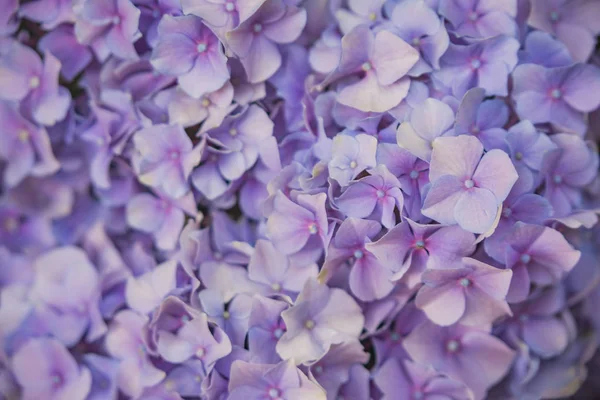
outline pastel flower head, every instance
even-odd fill
[[[453,380],[429,367],[407,360],[402,363],[394,359],[390,359],[377,370],[374,379],[375,383],[384,395],[381,399],[390,400],[399,396],[402,398],[431,399],[440,398],[446,398],[454,400],[468,400],[473,398],[467,386],[460,382]]]
[[[513,277],[507,298],[511,303],[525,300],[530,290],[530,282],[543,286],[555,284],[576,265],[582,253],[576,250],[569,244],[561,233],[551,228],[517,222],[511,232],[506,236],[506,266],[513,269]]]
[[[228,80],[230,75],[227,66],[227,58],[224,54],[221,43],[214,33],[202,22],[201,18],[191,15],[176,17],[165,15],[158,26],[158,40],[152,54],[151,62],[155,69],[164,74],[177,76],[179,85],[182,89],[192,97],[197,98],[220,89]]]
[[[51,52],[44,52],[44,63],[33,50],[16,41],[6,40],[3,45],[7,47],[0,54],[0,70],[4,76],[0,83],[0,98],[12,101],[21,101],[20,108],[24,115],[41,125],[51,126],[64,119],[69,109],[71,102],[71,95],[66,89],[58,85],[58,81],[61,63]]]
[[[147,318],[131,310],[122,310],[114,316],[105,339],[105,344],[108,354],[120,361],[117,376],[117,384],[120,390],[127,395],[133,397],[140,396],[145,388],[154,386],[164,379],[165,372],[155,367],[152,363],[144,340],[145,334],[145,327],[148,322]]]
[[[179,0],[134,0],[134,4],[140,9],[140,14],[139,29],[142,33],[146,42],[152,47],[154,48],[158,39],[158,26],[164,15],[178,16],[182,14],[180,2]]]
[[[594,66],[585,64],[575,64],[563,67],[549,68],[533,64],[525,64],[517,67],[513,74],[513,90],[512,95],[516,105],[516,111],[522,119],[527,119],[534,123],[550,123],[559,128],[566,129],[582,136],[586,129],[586,125],[583,114],[592,111],[600,105],[600,69]]]
[[[446,104],[433,98],[429,98],[411,111],[407,120],[401,123],[396,132],[396,139],[399,146],[409,151],[410,153],[423,160],[429,162],[431,158],[432,144],[435,139],[442,136],[454,136],[453,126],[455,117],[452,109]]]
[[[323,247],[327,244],[328,227],[327,216],[325,208],[326,195],[322,193],[314,195],[304,194],[298,195],[295,202],[285,196],[280,190],[274,198],[273,211],[267,218],[267,235],[279,251],[287,255],[295,254],[307,247],[306,250],[314,252],[314,248]]]
[[[370,171],[371,175],[360,179],[350,184],[340,197],[335,200],[336,206],[348,216],[359,218],[365,218],[378,221],[385,227],[390,229],[396,225],[396,218],[394,213],[396,209],[402,214],[404,204],[404,199],[401,189],[401,185],[397,178],[389,172],[385,166],[381,165]]]
[[[29,295],[38,307],[39,316],[46,324],[55,337],[66,345],[71,346],[77,343],[87,331],[86,339],[93,342],[105,333],[106,327],[99,312],[98,301],[100,291],[98,274],[85,253],[81,249],[74,247],[63,247],[54,249],[42,255],[35,260],[34,267],[35,276]]]
[[[54,29],[62,23],[72,23],[76,20],[73,8],[73,0],[37,0],[22,5],[19,10],[19,15],[26,18],[40,23],[44,30],[50,31]]]
[[[513,334],[522,339],[529,347],[531,351],[540,357],[545,359],[554,357],[564,352],[572,338],[568,324],[559,314],[564,311],[566,306],[566,298],[564,288],[560,285],[541,290],[537,290],[524,302],[510,306],[515,314],[507,323],[507,335]],[[552,335],[547,335],[546,332],[552,332]]]
[[[40,39],[39,46],[40,51],[52,53],[61,63],[60,74],[68,80],[71,81],[81,72],[86,68],[92,60],[92,54],[88,47],[80,44],[75,36],[74,26],[70,25],[62,24],[49,32]]]
[[[511,280],[512,272],[505,269],[499,269],[473,259],[465,258],[463,262],[464,268],[437,270],[428,270],[423,273],[422,278],[424,285],[417,294],[416,301],[417,307],[424,311],[428,318],[435,323],[442,326],[448,326],[460,321],[464,325],[483,327],[488,326],[500,317],[512,314],[505,300]]]
[[[540,174],[544,177],[546,185],[543,194],[550,202],[554,210],[554,215],[558,217],[565,216],[581,206],[582,198],[581,188],[590,183],[597,176],[599,159],[595,149],[590,143],[585,142],[575,135],[564,134],[551,135],[551,139],[558,148],[547,153],[543,159]]]
[[[129,226],[141,231],[152,234],[155,242],[158,248],[167,250],[171,250],[175,248],[185,221],[185,215],[193,216],[197,213],[192,192],[178,199],[172,199],[163,195],[155,196],[148,193],[141,193],[131,198],[126,207],[125,217]]]
[[[499,212],[499,207],[507,196],[518,177],[517,173],[507,154],[500,150],[495,149],[483,154],[483,146],[479,140],[472,136],[461,135],[457,137],[439,138],[435,140],[429,174],[432,185],[424,202],[422,214],[444,224],[457,224],[466,230],[475,233],[484,233],[493,228]]]
[[[355,26],[362,25],[372,26],[378,23],[382,18],[382,7],[386,0],[377,0],[370,2],[366,2],[358,0],[350,0],[348,3],[348,9],[341,7],[334,12],[340,29],[343,34],[350,32]]]
[[[356,74],[361,74],[361,79],[344,87],[338,94],[337,101],[342,104],[366,112],[385,112],[398,105],[407,95],[410,84],[410,80],[404,76],[415,64],[419,58],[419,53],[402,39],[389,31],[380,31],[376,35],[365,25],[359,25],[342,38],[342,52],[340,62],[337,69],[329,79]]]
[[[286,326],[280,314],[290,306],[287,302],[258,295],[255,295],[252,301],[252,307],[248,324],[248,346],[253,358],[260,362],[267,363],[278,363],[281,359],[276,350],[276,344],[286,331]]]
[[[208,315],[209,321],[219,326],[234,345],[243,346],[248,328],[248,322],[252,306],[251,297],[242,293],[236,295],[226,304],[222,293],[214,290],[202,290],[198,295],[202,310]]]
[[[534,126],[530,121],[525,120],[518,123],[510,128],[506,137],[506,142],[508,145],[508,152],[519,175],[520,182],[517,185],[529,188],[537,186],[538,173],[542,166],[542,162],[545,155],[550,151],[557,147],[546,134],[537,131]]]
[[[111,54],[124,59],[137,59],[138,55],[134,47],[134,43],[141,35],[138,29],[139,20],[141,12],[130,0],[84,0],[77,10],[77,17],[75,25],[75,33],[79,42],[91,46],[99,60],[104,61]]]
[[[359,341],[356,341],[332,346],[330,350],[317,362],[310,365],[310,371],[315,380],[320,384],[328,395],[333,396],[337,393],[339,398],[341,386],[346,383],[351,379],[351,375],[350,370],[355,366],[359,366],[368,362],[368,355],[363,349]]]
[[[308,265],[298,265],[289,257],[278,251],[270,241],[259,239],[256,244],[248,265],[248,275],[251,280],[264,285],[264,294],[277,294],[281,293],[289,295],[293,297],[300,292],[307,280],[312,278],[316,278],[318,274],[318,268],[316,264],[312,263]]]
[[[392,24],[391,30],[399,36],[407,43],[414,47],[420,54],[420,58],[408,73],[412,76],[419,76],[431,72],[440,68],[439,60],[446,51],[449,45],[449,37],[445,27],[435,10],[424,1],[418,0],[401,1],[395,5],[390,17]]]
[[[11,360],[13,373],[22,390],[22,398],[28,400],[43,398],[55,400],[67,398],[75,400],[83,400],[87,398],[92,384],[92,377],[89,370],[85,367],[80,367],[66,348],[58,340],[51,338],[37,338],[29,341],[20,348]]]
[[[331,288],[318,283],[314,280],[308,280],[293,306],[281,313],[287,329],[286,333],[280,338],[276,348],[279,355],[284,359],[293,358],[297,364],[318,360],[335,344],[356,340],[363,327],[364,318],[358,305],[351,296],[341,289]]]
[[[439,11],[441,15],[448,19],[454,28],[454,33],[460,36],[466,36],[480,38],[486,38],[501,35],[505,35],[517,37],[519,33],[517,24],[515,20],[517,16],[517,0],[471,0],[467,1],[453,0],[440,0]]]
[[[564,67],[573,64],[573,59],[570,54],[568,49],[565,44],[550,34],[540,31],[534,30],[529,33],[525,39],[524,44],[524,49],[519,52],[519,64],[536,64],[547,68],[560,67]]]
[[[340,134],[336,136],[333,140],[331,152],[331,159],[329,162],[329,176],[337,181],[342,186],[348,185],[350,181],[357,177],[365,169],[376,167],[376,159],[377,139],[372,136],[362,133],[355,136]]]
[[[470,89],[474,87],[480,87],[484,89],[487,95],[507,96],[508,92],[508,77],[518,63],[517,53],[520,46],[518,41],[512,37],[502,36],[495,37],[477,41],[471,44],[465,45],[450,44],[447,52],[442,57],[440,62],[441,70],[434,73],[434,77],[438,79],[447,87],[451,89],[454,96],[460,98]]]
[[[289,399],[294,400],[306,399],[325,400],[326,395],[322,388],[307,378],[302,371],[295,366],[292,360],[281,362],[277,364],[253,364],[239,360],[233,363],[231,367],[231,374],[228,387],[229,391],[228,399],[235,400]]]
[[[505,142],[506,132],[503,127],[508,123],[509,115],[509,109],[505,102],[499,99],[495,99],[484,101],[485,95],[485,90],[478,88],[473,88],[466,93],[461,102],[457,112],[455,129],[456,135],[472,135],[478,138],[482,143],[487,151],[496,148],[504,150],[506,147]]]
[[[179,198],[185,195],[189,190],[188,179],[194,167],[199,164],[204,146],[202,142],[195,146],[180,125],[166,125],[160,124],[140,130],[134,135],[133,140],[137,154],[133,162],[140,181],[144,184],[157,189],[161,189],[166,195],[175,198]]]
[[[374,243],[367,244],[367,249],[375,255],[383,265],[389,266],[394,272],[394,279],[401,279],[406,274],[405,282],[411,287],[420,282],[422,273],[425,268],[436,269],[457,268],[462,267],[462,258],[471,255],[475,248],[475,240],[474,235],[457,226],[421,225],[409,219],[405,219]]]
[[[329,247],[320,275],[321,280],[327,280],[333,276],[341,266],[348,263],[351,267],[348,279],[350,289],[355,296],[364,301],[371,301],[383,298],[391,292],[394,286],[391,280],[393,270],[387,265],[382,263],[369,251],[364,247],[381,231],[381,225],[375,221],[370,221],[349,217],[342,222]]]
[[[5,186],[9,188],[15,187],[29,175],[38,176],[46,176],[54,173],[59,169],[60,165],[53,152],[47,130],[32,123],[20,113],[15,103],[0,99],[0,123],[3,127],[4,140],[0,150],[0,158],[4,160],[6,165],[3,171],[3,181]]]
[[[180,0],[182,9],[185,15],[191,14],[200,17],[210,26],[220,33],[224,33],[238,26],[254,14],[266,0]]]
[[[420,364],[432,366],[436,370],[445,374],[451,378],[464,383],[473,391],[475,399],[483,399],[488,389],[503,378],[510,368],[516,353],[498,338],[482,330],[471,328],[458,324],[448,327],[440,327],[428,321],[415,328],[404,341],[404,346],[412,360]]]
[[[306,23],[306,10],[290,5],[286,5],[283,0],[265,0],[251,16],[234,29],[226,33],[225,37],[227,45],[236,56],[240,59],[250,83],[258,83],[266,80],[275,74],[282,64],[282,58],[277,45],[292,43],[299,37]]]
[[[532,26],[555,36],[566,45],[573,59],[578,62],[585,62],[590,56],[595,46],[595,38],[600,32],[600,26],[597,20],[593,16],[598,14],[600,11],[598,4],[592,1],[585,1],[574,3],[564,0],[552,0],[548,1],[538,0],[531,1],[531,13],[527,22]]]
[[[429,164],[415,156],[409,151],[391,143],[379,143],[376,156],[377,164],[379,165],[383,164],[392,174],[398,178],[403,193],[404,201],[404,208],[409,218],[418,221],[422,218],[421,211],[424,189],[429,182],[428,173]]]

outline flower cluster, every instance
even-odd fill
[[[600,344],[600,229],[596,225],[600,211],[599,157],[595,142],[600,136],[600,54],[594,54],[600,24],[600,1],[591,0],[33,0],[0,0],[0,399],[57,400],[161,399],[244,400],[540,399],[568,397],[577,391],[587,376],[586,365]]]

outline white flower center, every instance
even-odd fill
[[[463,278],[459,281],[461,286],[466,287],[470,286],[471,282],[468,278]]]
[[[206,108],[207,107],[211,104],[210,100],[205,98],[204,98],[201,103],[202,106]]]
[[[279,283],[276,282],[271,285],[272,290],[276,291],[277,292],[281,291],[282,287],[280,283]]]
[[[372,67],[371,63],[367,62],[366,62],[362,64],[361,69],[366,72],[371,70],[372,68]]]
[[[477,13],[473,11],[474,12],[470,12],[468,16],[469,20],[474,22],[475,21],[479,18],[478,14]]]
[[[477,59],[473,59],[472,61],[471,59],[471,66],[473,69],[477,69],[481,67],[481,61]]]
[[[205,356],[206,352],[204,348],[202,347],[201,347],[197,349],[196,354],[195,352],[196,357],[201,359]]]
[[[238,132],[236,128],[232,128],[229,130],[229,134],[232,136],[237,136],[239,132]]]
[[[231,315],[229,311],[224,311],[223,313],[223,317],[224,319],[228,319],[232,316]]]
[[[255,33],[260,33],[263,29],[263,28],[262,24],[258,23],[256,23],[255,25],[254,23],[253,29]]]
[[[363,251],[361,250],[357,250],[353,252],[355,253],[353,254],[356,259],[361,259],[364,255]]]
[[[448,341],[446,347],[449,352],[456,352],[459,348],[459,343],[457,340],[451,339],[453,340]]]
[[[425,242],[422,240],[417,240],[415,243],[415,247],[418,249],[423,249],[425,246]]]
[[[550,19],[555,22],[558,21],[559,17],[559,15],[557,11],[552,11],[550,14]]]
[[[385,197],[385,192],[381,190],[377,190],[376,194],[378,198],[382,198]]]
[[[225,5],[225,7],[226,11],[231,12],[235,10],[235,6],[234,4],[230,2],[226,2]]]
[[[40,81],[39,77],[35,76],[34,76],[30,78],[29,83],[30,88],[34,89],[40,86]]]
[[[315,368],[315,372],[318,374],[322,373],[323,371],[323,367],[321,365],[317,365]]]
[[[521,152],[516,152],[515,155],[515,159],[519,161],[523,159],[523,153]]]
[[[268,392],[269,397],[273,399],[279,398],[280,394],[280,392],[279,390],[275,388],[270,388]]]
[[[377,14],[374,12],[373,12],[369,14],[369,18],[371,21],[375,21],[377,18]]]
[[[304,325],[307,329],[312,330],[315,326],[315,322],[312,320],[306,320]]]
[[[197,46],[197,51],[200,53],[202,53],[206,51],[207,49],[207,45],[204,43],[199,43]]]
[[[417,391],[413,392],[413,399],[416,400],[420,400],[424,398],[424,394],[422,391],[418,390],[415,390]]]
[[[561,98],[562,97],[562,93],[560,89],[553,89],[551,92],[551,94],[552,98],[557,99]]]
[[[512,210],[509,208],[505,208],[504,210],[503,208],[502,215],[503,217],[508,218],[512,215]]]
[[[27,141],[29,138],[29,133],[27,130],[23,129],[20,129],[18,133],[18,139],[22,142],[27,142]]]
[[[356,168],[358,164],[357,163],[357,162],[353,160],[354,161],[351,161],[349,165],[352,169]]]
[[[522,254],[520,257],[520,259],[521,263],[526,264],[528,264],[531,260],[531,256],[528,254]]]
[[[309,224],[308,229],[310,234],[313,235],[318,233],[318,228],[315,222]]]
[[[277,339],[281,338],[284,332],[281,328],[278,328],[274,330],[273,334]]]
[[[468,189],[473,188],[475,185],[474,181],[470,179],[469,179],[464,182],[464,186]]]
[[[554,175],[553,180],[555,184],[559,184],[562,183],[563,179],[562,176],[558,175]]]
[[[419,171],[414,170],[410,172],[410,178],[413,179],[417,179],[419,176]]]

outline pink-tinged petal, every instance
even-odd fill
[[[391,109],[400,103],[407,96],[410,85],[410,79],[402,79],[392,84],[384,86],[380,85],[375,74],[371,72],[366,74],[364,78],[356,83],[345,87],[338,95],[338,102],[344,105],[366,112],[385,112]]]
[[[419,58],[419,53],[411,46],[399,37],[388,31],[382,30],[375,37],[373,53],[370,58],[374,68],[380,85],[389,85],[395,82],[404,76],[412,68]]]
[[[265,81],[273,75],[281,67],[282,59],[276,44],[275,44],[263,36],[257,36],[252,43],[249,53],[241,59],[242,65],[243,65],[250,83],[257,83]]]
[[[441,177],[445,175],[452,175],[459,179],[470,179],[472,176],[480,160],[483,153],[483,146],[479,140],[473,136],[463,135],[455,137],[441,137],[436,139],[433,143],[433,150],[429,172],[431,182],[434,183]]]
[[[423,286],[417,294],[415,302],[418,308],[424,311],[429,319],[438,325],[444,326],[448,326],[457,322],[465,312],[465,297],[464,290],[458,282],[452,281],[438,287],[433,287]]]
[[[473,180],[476,186],[487,189],[495,195],[498,204],[504,200],[508,195],[514,184],[518,180],[518,175],[508,155],[503,151],[495,149],[486,153],[481,160],[473,176]]]
[[[230,75],[226,65],[226,57],[222,54],[210,55],[206,57],[198,57],[192,69],[178,77],[178,82],[183,90],[193,98],[199,98],[207,94],[215,91],[221,88],[228,80]]]
[[[363,301],[371,301],[385,297],[392,291],[394,285],[391,281],[392,274],[390,270],[382,265],[372,254],[366,254],[360,259],[356,261],[350,272],[349,278],[349,285],[353,294]]]
[[[312,213],[289,200],[284,194],[280,192],[275,195],[274,204],[275,212],[268,217],[267,224],[267,234],[273,240],[276,247],[285,254],[292,254],[297,252],[303,248],[311,235],[309,229],[309,225],[315,218]]]
[[[298,38],[306,24],[307,18],[307,13],[304,8],[288,7],[284,16],[275,22],[266,25],[263,31],[265,36],[267,36],[273,42],[282,44],[294,42]]]
[[[452,225],[456,224],[455,213],[455,209],[464,192],[464,185],[457,177],[450,175],[445,175],[436,180],[429,191],[423,205],[422,214],[443,224]]]
[[[438,100],[432,98],[428,98],[412,111],[410,117],[410,122],[415,131],[423,138],[431,142],[448,131],[453,125],[455,118],[453,110],[446,104]]]
[[[596,109],[600,106],[600,69],[593,65],[583,64],[570,67],[567,78],[562,88],[564,100],[572,107],[581,112],[590,112]]]
[[[369,61],[370,54],[374,46],[374,36],[367,25],[361,24],[342,37],[341,42],[342,51],[338,69],[339,73],[344,74],[354,73],[359,70],[364,63]]]
[[[432,150],[432,146],[431,142],[419,136],[411,124],[407,120],[398,126],[396,137],[397,143],[400,147],[409,151],[413,155],[425,161],[430,161]]]
[[[336,205],[345,213],[350,216],[358,218],[366,218],[372,213],[377,203],[376,189],[370,185],[358,181],[357,183],[350,185],[346,191],[335,201]]]
[[[476,187],[463,192],[457,202],[454,212],[454,217],[459,226],[470,232],[477,233],[485,233],[493,226],[499,211],[497,200],[492,192],[486,189]]]
[[[429,257],[427,263],[427,268],[431,269],[452,268],[456,268],[462,265],[462,257],[469,256],[475,251],[476,244],[474,235],[458,226],[441,227],[426,239],[426,247],[429,253]]]
[[[523,323],[523,339],[532,350],[543,358],[549,358],[560,354],[565,350],[569,343],[569,333],[564,323],[560,320],[556,318],[532,318]]]

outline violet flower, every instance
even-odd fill
[[[296,363],[300,364],[320,359],[335,344],[356,340],[362,329],[364,322],[364,317],[355,301],[343,289],[330,288],[313,280],[308,280],[293,306],[281,313],[287,329],[280,339],[276,348],[279,355],[284,359],[293,358]]]
[[[252,307],[248,324],[248,346],[253,358],[260,362],[267,363],[276,363],[281,361],[281,357],[277,354],[276,347],[277,343],[286,330],[286,326],[281,317],[281,313],[289,307],[289,304],[284,301],[278,300],[256,295],[252,301]]]
[[[415,64],[419,58],[419,53],[399,37],[388,31],[380,31],[376,35],[365,25],[359,25],[342,38],[342,52],[339,65],[333,76],[342,76],[359,73],[363,76],[358,82],[346,86],[339,92],[337,100],[341,104],[367,112],[385,112],[398,105],[407,96],[410,82],[405,76]]]
[[[210,26],[220,33],[224,33],[233,29],[253,15],[266,0],[180,0],[183,11],[186,15],[191,14],[202,18]]]
[[[134,43],[141,35],[138,29],[140,10],[133,5],[130,0],[83,0],[77,9],[77,19],[75,25],[75,34],[80,43],[91,46],[99,59],[104,62],[111,53],[122,59],[137,59],[138,55],[134,47]]]
[[[515,19],[517,15],[517,0],[475,0],[471,1],[447,0],[440,0],[439,10],[440,14],[450,21],[457,35],[481,38],[486,38],[501,35],[505,35],[518,37],[518,27]]]
[[[434,142],[434,147],[429,174],[432,186],[426,197],[423,207],[422,214],[445,224],[457,224],[467,231],[478,233],[483,233],[492,229],[499,211],[499,207],[507,196],[518,177],[517,173],[507,154],[500,150],[495,149],[483,154],[483,146],[479,140],[471,136],[462,135],[457,137],[439,138]]]
[[[176,17],[164,15],[158,27],[158,40],[152,54],[151,61],[154,68],[164,74],[176,76],[180,87],[193,98],[197,98],[220,89],[228,80],[230,75],[227,66],[227,58],[224,54],[220,41],[212,31],[204,24],[200,18],[191,15]]]
[[[339,25],[340,30],[343,34],[347,34],[349,32],[355,27],[359,25],[365,25],[372,26],[378,23],[382,18],[382,7],[386,0],[377,0],[366,2],[359,0],[348,0],[348,9],[341,7],[335,12],[335,16]]]
[[[516,111],[522,119],[527,119],[534,123],[544,123],[549,122],[558,127],[583,135],[586,129],[584,114],[597,108],[600,104],[600,69],[592,65],[580,64],[575,64],[564,67],[548,68],[533,64],[525,64],[517,67],[513,74],[513,90],[512,95],[516,104]]]
[[[330,177],[336,180],[342,186],[347,186],[349,182],[355,178],[363,171],[368,168],[372,168],[376,166],[376,157],[377,142],[376,138],[366,134],[359,134],[355,136],[340,134],[333,139],[331,151],[331,159],[328,166]]]
[[[227,32],[225,36],[227,45],[240,60],[250,83],[256,83],[264,81],[271,77],[281,67],[282,59],[277,44],[285,44],[293,42],[297,39],[305,25],[307,16],[305,9],[301,9],[294,6],[285,4],[284,0],[265,0],[254,13],[233,30]]]
[[[21,398],[25,400],[33,400],[43,398],[54,400],[64,399],[85,400],[89,394],[92,383],[92,377],[88,368],[79,366],[67,349],[58,340],[51,338],[39,338],[30,340],[19,349],[12,359],[12,368],[16,378],[22,388]]]
[[[76,20],[73,8],[74,8],[73,0],[36,0],[22,5],[19,10],[19,16],[41,23],[41,25],[44,30],[51,31],[63,23],[74,23]]]
[[[87,47],[79,43],[76,38],[73,26],[63,24],[50,31],[40,39],[39,45],[39,49],[44,52],[50,52],[60,61],[61,65],[60,74],[71,82],[92,60],[92,53]]]

